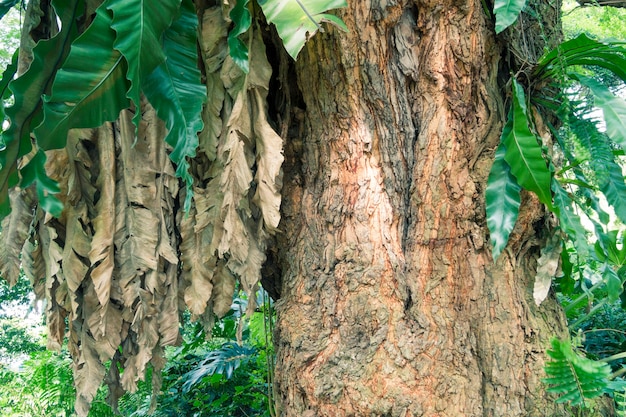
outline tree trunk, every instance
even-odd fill
[[[565,414],[546,394],[541,382],[548,338],[566,330],[558,305],[549,299],[540,308],[533,303],[532,286],[545,214],[534,197],[526,195],[519,223],[508,247],[495,264],[491,256],[484,207],[485,185],[504,118],[504,81],[497,76],[509,73],[502,57],[509,52],[497,42],[490,19],[479,0],[437,1],[351,2],[342,15],[350,32],[319,34],[307,45],[295,67],[304,109],[292,119],[302,123],[286,144],[282,231],[278,244],[283,283],[278,310],[276,386],[281,416],[545,416]]]

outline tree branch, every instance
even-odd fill
[[[596,5],[601,6],[610,6],[615,7],[626,8],[626,1],[614,0],[577,0],[578,3],[582,6],[592,6]]]

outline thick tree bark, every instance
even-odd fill
[[[532,300],[532,283],[545,215],[534,198],[526,196],[519,224],[509,245],[496,264],[491,257],[484,211],[484,189],[504,116],[504,89],[497,76],[505,71],[503,53],[480,1],[352,1],[342,14],[350,32],[318,35],[307,46],[296,66],[304,109],[293,119],[301,121],[301,132],[287,141],[281,249],[278,255],[284,276],[279,306],[276,379],[281,416],[531,416],[565,415],[544,392],[541,382],[548,338],[564,331],[564,321],[554,300],[537,307]]]

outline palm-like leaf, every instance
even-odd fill
[[[514,227],[518,217],[521,200],[520,195],[521,188],[513,176],[510,172],[510,167],[504,159],[506,150],[504,145],[501,143],[496,152],[495,159],[488,179],[486,193],[486,203],[487,223],[490,233],[490,238],[493,248],[492,253],[495,261],[506,245],[510,234]],[[505,131],[512,129],[511,123],[507,123]]]
[[[563,73],[566,68],[578,65],[590,65],[602,67],[612,72],[626,82],[626,42],[602,42],[589,38],[586,34],[582,34],[577,37],[569,41],[562,43],[542,57],[539,61],[533,74],[536,79],[549,79]]]
[[[569,341],[560,341],[554,338],[551,343],[553,347],[546,352],[553,359],[545,365],[545,371],[548,377],[543,381],[551,386],[546,390],[560,395],[556,402],[570,402],[573,406],[583,404],[585,399],[595,398],[605,393],[609,382],[608,378],[611,372],[610,366],[603,362],[594,361],[583,357],[574,352]]]
[[[275,25],[287,52],[295,59],[307,40],[317,32],[323,30],[320,23],[329,22],[342,29],[348,31],[342,20],[333,15],[326,13],[330,9],[342,8],[347,6],[347,0],[259,0],[258,2],[262,9],[267,21]]]
[[[234,371],[249,360],[256,353],[256,349],[248,346],[242,346],[236,343],[227,343],[219,349],[209,352],[197,367],[183,376],[184,383],[182,388],[185,393],[206,376],[220,374],[229,379],[232,377]]]

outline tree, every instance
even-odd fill
[[[351,2],[337,13],[343,22],[325,10],[345,5],[340,1],[298,1],[311,9],[280,9],[280,1],[236,1],[227,9],[222,2],[163,0],[158,7],[141,1],[32,0],[29,4],[16,79],[10,83],[16,105],[6,111],[12,125],[3,134],[5,147],[0,156],[0,212],[11,215],[3,223],[2,275],[11,280],[22,265],[40,297],[46,297],[50,347],[59,348],[67,332],[77,390],[76,412],[84,416],[103,378],[108,383],[113,403],[124,390],[134,390],[147,367],[152,367],[153,386],[159,390],[164,346],[178,343],[178,312],[186,306],[205,324],[228,311],[237,280],[251,293],[260,279],[278,300],[276,391],[283,416],[416,415],[484,415],[531,416],[564,415],[563,407],[553,402],[540,382],[551,336],[566,331],[560,306],[551,297],[537,307],[531,289],[542,247],[551,235],[546,207],[552,209],[551,176],[540,152],[531,172],[546,171],[547,188],[533,187],[513,172],[524,191],[515,229],[496,243],[500,257],[492,256],[483,197],[509,107],[526,112],[524,95],[517,81],[560,41],[560,2],[531,1],[517,18],[524,1],[509,9],[495,1],[495,17],[481,1]],[[309,41],[295,64],[291,59],[326,20],[347,31],[329,27]],[[199,35],[200,71],[196,68],[196,30]],[[548,128],[538,124],[532,128],[547,137]],[[12,77],[4,76],[3,93]]]

